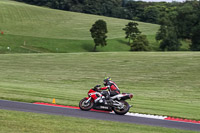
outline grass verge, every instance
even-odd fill
[[[40,114],[32,113],[19,112],[15,111],[0,110],[0,123],[1,121],[0,128],[0,132],[4,133],[8,132],[11,133],[22,133],[26,132],[33,133],[31,132],[38,133],[78,133],[82,132],[93,133],[93,132],[98,133],[103,133],[101,132],[108,133],[169,133],[173,132],[190,133],[196,133],[193,131],[186,131],[182,130],[165,128],[159,127],[155,127],[140,125],[124,123],[105,121],[99,120],[85,119],[81,118],[67,117],[51,115]]]

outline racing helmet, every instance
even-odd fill
[[[105,77],[103,81],[104,86],[107,86],[109,81],[111,81],[111,78],[109,77]]]

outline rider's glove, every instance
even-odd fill
[[[99,88],[101,85],[96,85],[95,87]]]
[[[102,88],[99,87],[102,85],[96,85],[94,88],[98,91]]]

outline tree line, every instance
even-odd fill
[[[156,35],[156,39],[160,44],[160,49],[164,51],[166,50],[171,51],[176,51],[180,49],[181,45],[181,40],[187,39],[190,44],[190,50],[196,51],[200,51],[200,1],[196,0],[187,0],[181,3],[179,2],[173,2],[169,3],[165,2],[148,2],[129,0],[41,0],[15,0],[18,1],[41,6],[46,6],[51,8],[64,10],[91,14],[107,16],[139,21],[152,23],[159,24],[160,28]]]
[[[194,0],[192,1],[188,1],[175,8],[172,8],[167,11],[162,13],[159,19],[160,28],[158,32],[157,33],[156,38],[160,43],[160,49],[164,51],[166,50],[171,51],[178,51],[180,48],[181,44],[180,40],[188,40],[190,43],[190,50],[195,51],[200,51],[200,1]]]

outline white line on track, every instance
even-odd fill
[[[163,120],[167,118],[167,116],[162,116],[154,115],[146,114],[132,113],[128,112],[124,115],[131,116],[142,117],[146,118],[157,119]],[[111,112],[109,113],[113,113],[115,112]]]

